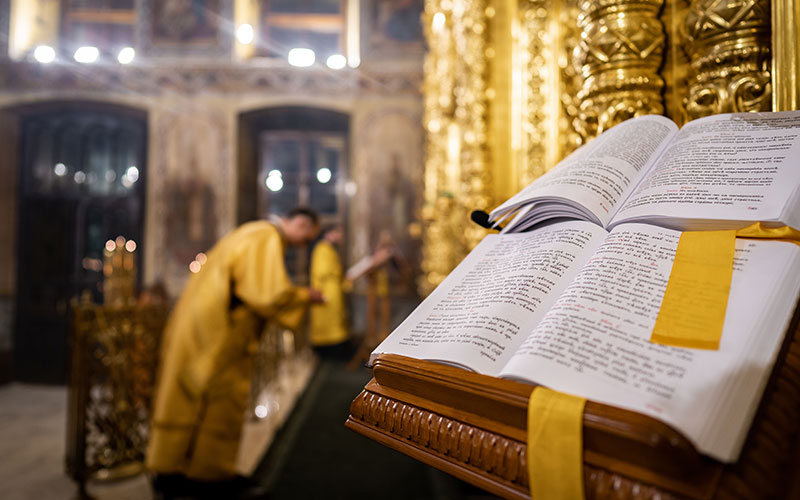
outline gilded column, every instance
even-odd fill
[[[576,118],[580,113],[580,103],[578,95],[583,83],[581,68],[578,58],[581,38],[581,30],[577,23],[580,16],[580,0],[563,0],[558,16],[557,21],[560,31],[560,42],[561,46],[557,54],[558,60],[560,83],[560,96],[561,112],[558,123],[559,137],[559,160],[566,156],[583,143],[583,138],[577,131],[575,127]]]
[[[800,109],[800,3],[795,0],[772,0],[771,4],[772,14],[772,60],[773,110],[778,111]]]
[[[486,232],[469,221],[470,210],[491,208],[493,201],[490,191],[491,175],[489,169],[487,141],[487,35],[486,2],[482,0],[445,1],[427,0],[422,18],[429,49],[424,62],[424,125],[426,129],[425,186],[422,219],[424,225],[422,275],[417,286],[422,294],[428,294],[483,236]]]
[[[665,27],[667,41],[663,66],[661,74],[665,81],[664,99],[665,103],[665,114],[681,127],[687,120],[684,104],[688,91],[689,58],[686,49],[684,36],[686,19],[689,7],[689,0],[666,0],[661,17]]]
[[[518,0],[512,28],[513,39],[511,72],[512,76],[511,121],[509,137],[517,166],[515,173],[516,188],[505,197],[511,196],[553,167],[566,155],[581,143],[581,139],[572,126],[570,119],[578,115],[577,93],[583,80],[570,55],[580,39],[580,31],[577,26],[578,11],[576,0],[563,0],[556,2],[545,0]]]
[[[558,109],[552,106],[558,103],[557,39],[558,35],[557,24],[552,22],[559,9],[557,3],[543,0],[524,0],[519,3],[518,22],[515,26],[514,35],[513,96],[511,112],[515,114],[512,124],[512,148],[520,154],[519,189],[526,186],[553,166],[555,153],[553,145],[557,126]]]
[[[718,113],[749,111],[769,111],[772,107],[770,72],[770,0],[693,0],[690,6],[686,21],[686,38],[691,67],[688,96],[685,102],[686,113],[690,119]]]
[[[589,139],[618,123],[632,117],[648,114],[664,114],[662,93],[664,82],[658,71],[662,63],[665,45],[664,27],[658,16],[664,0],[583,0],[580,5],[581,12],[578,23],[582,30],[580,42],[576,54],[584,80],[582,87],[578,94],[579,114],[574,124],[584,140]]]

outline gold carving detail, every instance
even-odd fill
[[[663,0],[583,0],[580,5],[581,13],[577,24],[582,28],[581,41],[576,54],[584,79],[583,85],[578,94],[581,109],[574,126],[586,141],[618,123],[632,117],[648,114],[663,114],[664,108],[661,93],[665,83],[658,72],[662,62],[665,45],[664,27],[658,17]]]
[[[559,160],[566,156],[583,143],[583,139],[574,126],[575,120],[580,115],[580,103],[578,95],[583,83],[581,69],[576,56],[581,38],[581,31],[577,22],[580,13],[579,0],[564,0],[563,5],[559,13],[558,22],[561,33],[561,41],[562,47],[559,53],[559,63],[561,83],[560,96],[562,111],[558,126],[560,151]]]
[[[488,90],[486,85],[488,60],[486,2],[482,0],[447,2],[427,0],[423,17],[423,24],[429,49],[424,62],[424,125],[427,131],[424,204],[421,214],[424,226],[422,274],[419,284],[420,293],[427,294],[450,272],[460,260],[485,234],[484,230],[470,222],[470,210],[489,207],[493,201],[490,192],[491,176],[489,170],[487,139]]]
[[[687,120],[684,105],[685,98],[688,94],[688,83],[689,61],[684,42],[683,34],[685,21],[689,7],[689,0],[666,0],[661,18],[666,30],[667,44],[661,74],[665,81],[664,99],[665,105],[665,114],[681,127]]]
[[[71,476],[82,483],[91,477],[107,478],[133,475],[143,470],[144,454],[148,436],[151,401],[154,388],[162,329],[166,321],[167,311],[166,306],[103,306],[82,303],[75,310],[72,344],[73,348],[70,380],[67,447],[67,468]]]
[[[517,174],[517,185],[521,188],[529,184],[552,168],[565,156],[581,144],[582,140],[573,127],[572,121],[579,113],[577,94],[583,82],[579,67],[574,64],[573,52],[580,39],[580,30],[577,25],[578,11],[578,0],[566,0],[554,3],[544,0],[519,0],[516,18],[520,28],[514,42],[515,62],[511,71],[519,74],[521,82],[511,82],[520,89],[513,88],[512,113],[518,107],[522,115],[518,123],[514,123],[511,135],[520,134],[520,157],[518,161],[521,166]]]
[[[691,3],[685,24],[687,45],[691,63],[690,88],[685,104],[687,114],[690,119],[718,113],[752,111],[770,111],[771,105],[770,59],[770,0],[696,0]]]
[[[514,51],[520,55],[516,58],[520,67],[514,67],[511,72],[518,72],[522,78],[520,103],[512,101],[512,113],[517,104],[522,115],[516,131],[511,132],[521,134],[520,149],[521,153],[518,186],[525,186],[546,172],[549,167],[548,146],[548,128],[553,118],[548,106],[548,101],[554,91],[548,79],[550,72],[549,62],[555,57],[555,43],[547,26],[551,15],[547,8],[550,2],[543,0],[520,1],[518,17],[520,28]]]

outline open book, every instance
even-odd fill
[[[494,214],[517,210],[510,225],[517,230],[536,224],[534,231],[488,235],[414,312],[373,353],[371,361],[384,352],[443,362],[489,375],[525,381],[657,417],[684,433],[701,452],[725,462],[736,461],[800,295],[800,246],[790,242],[737,239],[730,295],[719,350],[697,350],[660,345],[650,342],[681,232],[665,227],[716,228],[741,227],[760,220],[800,227],[797,199],[800,182],[800,112],[718,116],[689,123],[680,133],[662,117],[635,118],[608,131],[551,172],[497,209]],[[605,156],[613,149],[619,156],[644,157],[638,147],[652,139],[650,155],[659,159],[641,159],[637,178],[633,167],[622,175],[623,162]],[[605,200],[600,179],[620,197],[615,201]],[[730,156],[715,148],[724,139],[736,153]],[[659,140],[653,140],[653,123],[666,129]],[[677,178],[676,190],[664,186],[670,176]],[[699,158],[696,163],[683,156],[689,150]],[[703,126],[716,131],[707,135],[694,129]],[[706,152],[715,150],[716,164],[711,164]],[[577,164],[585,165],[588,173],[577,172]],[[568,214],[584,220],[563,221]],[[737,144],[750,143],[746,154]],[[703,139],[705,148],[694,143]]]
[[[800,203],[797,187],[800,174],[800,111],[770,113],[745,113],[716,115],[691,121],[680,129],[666,117],[652,115],[635,118],[619,124],[574,152],[554,168],[491,212],[491,220],[499,223],[510,219],[504,231],[522,231],[542,221],[558,217],[571,217],[591,221],[610,229],[623,222],[647,222],[683,230],[738,228],[747,225],[747,221],[780,222],[796,228],[800,227]]]

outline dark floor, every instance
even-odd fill
[[[357,499],[380,498],[384,500],[401,499],[478,500],[496,498],[437,470],[370,440],[344,427],[351,402],[370,379],[372,373],[365,368],[347,372],[344,361],[329,359],[322,362],[289,421],[254,474],[257,479],[270,487],[271,499]]]

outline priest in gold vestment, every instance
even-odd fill
[[[343,230],[340,224],[327,229],[323,237],[316,245],[312,253],[310,269],[310,279],[312,288],[320,290],[326,302],[310,307],[310,338],[312,345],[316,348],[327,348],[343,344],[349,337],[347,325],[344,293],[345,283],[339,255],[336,248],[341,242],[343,238]]]
[[[285,245],[300,246],[308,244],[318,234],[318,220],[315,212],[305,209],[295,209],[286,216],[273,222],[261,221],[246,223],[220,240],[208,254],[206,263],[189,281],[168,321],[164,334],[146,464],[155,473],[154,488],[164,498],[181,497],[185,492],[174,491],[199,482],[222,484],[237,479],[235,466],[240,436],[249,395],[254,355],[265,320],[289,328],[298,328],[308,304],[322,301],[322,294],[312,288],[299,288],[292,285],[284,265]],[[231,490],[227,497],[236,498]]]

